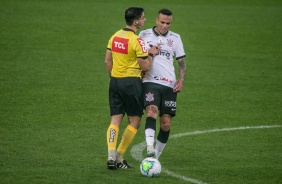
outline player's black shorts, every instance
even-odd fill
[[[172,117],[175,116],[176,112],[176,105],[177,93],[173,92],[173,89],[169,87],[162,85],[154,83],[149,82],[145,82],[144,84],[143,82],[143,91],[144,103],[144,107],[146,107],[148,105],[152,104],[157,106],[159,110],[159,114],[160,116],[164,114],[170,114]]]
[[[143,110],[144,105],[143,102],[142,87],[142,83],[141,79],[136,77],[120,78],[113,78],[113,77],[110,79],[109,94],[110,113],[112,117],[112,115],[125,114],[125,113],[129,116],[142,116],[144,108]]]

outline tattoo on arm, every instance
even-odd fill
[[[184,58],[180,58],[178,61],[179,67],[179,78],[183,79],[183,81],[186,73],[186,65],[184,61]]]

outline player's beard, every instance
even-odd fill
[[[165,29],[160,29],[157,27],[156,26],[156,30],[159,34],[163,35],[167,33],[168,32],[168,28],[167,30]]]

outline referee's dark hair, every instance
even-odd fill
[[[138,20],[140,19],[142,14],[144,11],[145,10],[141,7],[131,7],[127,9],[126,8],[125,15],[125,20],[127,25],[131,26],[133,24],[134,20]]]
[[[159,9],[158,15],[161,14],[169,16],[172,16],[172,12],[169,10],[165,8],[164,8],[160,10]]]

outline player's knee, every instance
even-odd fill
[[[157,119],[157,114],[151,111],[147,111],[146,113],[146,117],[151,117]]]
[[[156,119],[158,114],[158,110],[157,106],[151,105],[150,105],[146,107],[146,116],[148,117],[152,117]]]
[[[171,124],[166,123],[168,124],[163,124],[161,127],[162,130],[165,131],[169,131],[171,126],[169,125]]]
[[[169,131],[171,127],[171,116],[169,115],[163,115],[161,118],[161,125],[160,125],[162,130],[167,131]]]
[[[171,125],[170,121],[165,121],[161,122],[160,128],[164,131],[169,131],[171,127]]]

